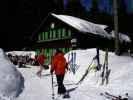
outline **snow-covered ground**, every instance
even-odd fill
[[[70,93],[70,98],[65,100],[108,100],[100,95],[100,93],[106,91],[112,94],[118,95],[122,95],[122,96],[126,93],[128,93],[130,97],[131,100],[133,100],[133,58],[126,56],[117,56],[113,53],[109,52],[109,58],[108,65],[111,70],[111,73],[109,77],[109,84],[107,85],[100,85],[101,81],[99,74],[101,72],[96,72],[92,71],[88,74],[81,84],[76,85],[75,83],[76,83],[80,80],[82,76],[85,72],[91,62],[93,58],[96,54],[96,50],[94,49],[89,49],[85,50],[77,50],[72,52],[76,52],[76,63],[79,67],[74,75],[73,72],[70,72],[68,71],[65,77],[64,83],[68,91],[69,89]],[[51,76],[49,72],[49,70],[45,70],[44,69],[42,78],[40,78],[36,76],[36,72],[38,71],[38,67],[36,66],[29,66],[32,68],[17,68],[22,74],[24,78],[25,82],[25,84],[24,82],[25,87],[23,91],[19,96],[20,97],[14,98],[17,100],[52,100],[52,93]],[[104,51],[100,51],[100,59],[102,65],[104,61],[105,52]],[[54,77],[54,88],[55,98],[57,95],[57,85],[55,75]],[[67,60],[69,54],[66,54],[65,56]],[[62,100],[62,98],[59,99]],[[0,89],[1,90],[1,86]]]

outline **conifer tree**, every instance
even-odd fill
[[[64,9],[64,5],[63,4],[64,0],[54,0],[55,6],[55,13],[62,14]]]
[[[98,8],[98,0],[92,0],[92,5],[91,12],[95,14],[98,13],[99,9]]]
[[[99,16],[98,18],[99,14],[98,4],[98,0],[92,0],[92,7],[91,7],[89,12],[88,13],[89,17],[88,15],[88,20],[92,21],[93,22],[98,23],[99,21]]]
[[[87,18],[87,14],[85,8],[81,5],[81,1],[79,0],[69,0],[68,2],[68,6],[67,4],[65,11],[64,9],[65,14],[66,14],[77,17],[81,18],[85,18],[83,19]]]

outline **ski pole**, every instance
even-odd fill
[[[53,73],[51,74],[52,84],[52,100],[54,100],[54,91],[53,80]]]

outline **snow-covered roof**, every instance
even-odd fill
[[[52,13],[51,15],[62,21],[67,24],[74,28],[83,33],[91,34],[98,35],[102,36],[102,37],[110,39],[111,37],[110,33],[109,35],[104,29],[108,26],[104,25],[97,24],[90,22],[89,22],[85,20],[75,17],[66,15],[59,15]]]
[[[11,52],[6,52],[6,54],[12,54],[13,56],[17,55],[18,56],[27,56],[27,55],[31,57],[32,58],[34,58],[36,54],[35,55],[35,51],[9,51]]]
[[[74,28],[83,33],[92,34],[99,35],[105,38],[111,39],[109,38],[115,38],[114,35],[114,31],[110,32],[112,33],[110,35],[107,31],[103,30],[108,27],[107,25],[97,24],[90,22],[87,21],[76,17],[65,15],[59,15],[52,13],[51,15],[62,21],[67,24]],[[125,41],[127,42],[131,42],[130,38],[126,35],[121,33],[119,33],[120,40],[121,42]]]
[[[119,33],[119,38],[120,42],[124,42],[122,41],[129,42],[130,44],[131,40],[130,37],[122,33]],[[113,30],[111,33],[113,38],[115,38],[115,34]]]

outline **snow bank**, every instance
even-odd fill
[[[1,48],[0,51],[0,100],[11,100],[15,97],[19,96],[19,95],[22,91],[24,87],[24,79],[21,74],[9,60]]]

